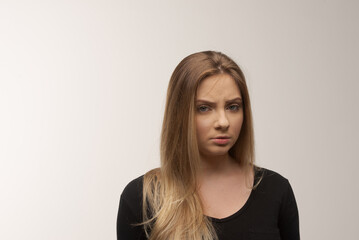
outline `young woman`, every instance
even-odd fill
[[[167,91],[167,99],[161,137],[161,166],[130,182],[125,188],[121,196],[117,222],[117,238],[123,240],[137,240],[141,239],[160,240],[178,239],[193,240],[210,240],[215,239],[224,240],[253,239],[260,240],[269,239],[294,240],[299,239],[299,222],[296,201],[291,187],[287,179],[273,171],[256,166],[254,162],[254,138],[250,100],[244,76],[237,64],[227,56],[219,52],[207,51],[193,54],[182,60],[172,74]]]

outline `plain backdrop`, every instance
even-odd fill
[[[166,1],[67,0],[63,1],[0,1],[0,239],[91,240],[116,238],[116,219],[120,194],[128,182],[151,169],[159,166],[159,140],[168,82],[174,67],[186,56],[197,51],[210,50],[221,51],[233,58],[242,68],[247,79],[252,103],[255,133],[257,164],[276,171],[288,179],[294,190],[299,210],[302,239],[353,239],[358,236],[359,192],[357,184],[359,121],[358,95],[359,57],[359,1],[328,0],[306,1],[277,0],[245,1],[182,0]]]

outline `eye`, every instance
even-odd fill
[[[239,110],[241,106],[237,104],[233,104],[229,106],[228,109],[232,111],[238,111]]]
[[[209,111],[209,107],[204,105],[197,107],[198,112],[205,112]]]

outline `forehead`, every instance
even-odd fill
[[[209,99],[226,98],[231,99],[236,97],[241,96],[239,88],[237,84],[233,78],[230,75],[226,74],[221,74],[217,75],[211,76],[202,80],[198,87],[196,95],[196,99]]]

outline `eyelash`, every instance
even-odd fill
[[[197,111],[201,113],[208,112],[206,111],[201,111],[201,108],[205,107],[205,108],[209,109],[210,107],[205,105],[201,105],[197,107]],[[233,106],[237,107],[236,108],[236,109],[230,111],[236,112],[239,111],[240,107],[241,109],[241,105],[237,104],[233,104],[228,107],[229,108]]]

